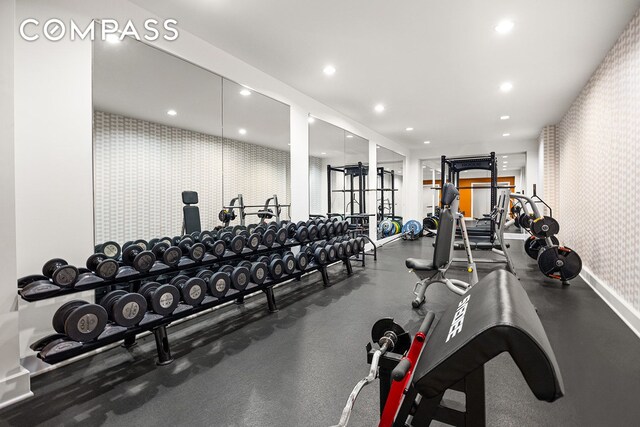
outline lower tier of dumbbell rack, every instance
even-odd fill
[[[306,274],[325,269],[324,275],[328,266],[342,262],[347,266],[347,271],[351,273],[351,259],[345,259],[326,265],[318,265],[312,264],[304,271],[297,270],[293,273],[276,280],[267,281],[260,285],[251,282],[242,292],[231,288],[223,298],[216,298],[208,295],[201,304],[195,307],[181,303],[171,315],[164,317],[150,312],[146,313],[144,318],[137,326],[126,328],[120,326],[108,325],[104,332],[94,341],[84,343],[65,352],[46,357],[38,351],[37,357],[50,364],[55,364],[125,339],[129,337],[134,337],[142,333],[166,326],[176,321],[255,293],[269,289],[278,284],[294,279],[298,279]],[[325,282],[325,286],[331,285]]]

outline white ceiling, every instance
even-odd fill
[[[167,53],[126,37],[122,43],[94,42],[93,82],[93,102],[95,109],[208,134],[226,137],[288,151],[290,139],[289,106],[252,91],[246,97],[239,92],[246,88]],[[171,108],[178,113],[174,117],[166,114]],[[247,130],[244,135],[239,133],[240,128]]]
[[[400,2],[377,0],[322,1],[300,0],[132,0],[137,4],[161,16],[177,18],[179,26],[390,138],[417,149],[424,140],[432,140],[433,147],[502,140],[505,132],[514,141],[536,138],[542,126],[557,123],[639,6],[640,0],[469,0],[463,1],[407,0]],[[503,19],[511,19],[516,24],[511,34],[499,35],[493,28]],[[497,87],[504,81],[511,81],[515,88],[508,94],[501,93]],[[321,72],[326,64],[333,64],[338,71],[331,78]],[[380,102],[387,107],[383,114],[374,113],[373,105]],[[510,121],[499,121],[500,115],[511,115]],[[404,131],[409,126],[416,129],[412,132]]]
[[[498,169],[499,175],[509,174],[512,175],[526,168],[526,153],[496,153],[496,157],[498,161],[499,168]],[[440,178],[441,159],[439,158],[421,160],[423,175],[423,179],[431,179],[433,170],[436,170],[436,179]],[[481,177],[490,176],[489,171],[475,170],[461,172],[460,176],[465,178],[472,177],[476,178]]]

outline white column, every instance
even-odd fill
[[[0,272],[0,349],[0,408],[31,396],[29,374],[20,364],[19,320],[17,306],[16,282],[17,278],[16,246],[15,175],[14,108],[14,58],[15,0],[0,1],[0,177],[0,242]]]
[[[404,216],[405,222],[411,219],[421,221],[423,217],[422,206],[423,186],[422,171],[420,159],[410,154],[407,158],[406,183],[404,186],[403,191],[407,192],[406,205],[406,210]]]
[[[367,198],[368,213],[373,214],[373,216],[369,218],[370,223],[369,230],[369,236],[372,241],[377,242],[377,213],[378,209],[377,198],[378,193],[374,190],[378,187],[377,178],[377,143],[374,141],[369,141],[369,157],[368,188],[372,191],[368,191]]]
[[[290,148],[291,174],[291,217],[294,222],[309,219],[309,140],[308,113],[302,109],[291,105],[290,114],[290,131],[291,144]]]

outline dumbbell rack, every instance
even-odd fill
[[[351,258],[361,256],[364,266],[364,247],[358,252],[347,258],[323,265],[311,261],[304,271],[296,269],[293,273],[274,280],[267,280],[261,285],[251,283],[242,291],[231,288],[223,298],[217,298],[207,295],[201,304],[195,307],[181,303],[170,316],[162,316],[148,311],[137,326],[127,328],[109,323],[99,337],[92,341],[85,343],[69,340],[62,342],[59,351],[51,351],[46,355],[41,352],[47,345],[57,339],[66,338],[64,334],[55,334],[42,338],[31,345],[31,349],[38,352],[37,357],[49,364],[55,364],[111,344],[124,340],[124,346],[129,347],[135,344],[137,335],[147,332],[153,332],[155,339],[159,365],[165,365],[173,362],[166,327],[176,321],[233,301],[244,302],[244,297],[261,291],[265,293],[269,312],[278,312],[273,289],[275,285],[294,279],[299,279],[305,274],[317,271],[321,273],[324,287],[331,286],[326,267],[341,262],[345,264],[348,276],[352,274]],[[170,267],[158,261],[150,271],[146,273],[128,271],[128,267],[121,267],[126,273],[110,281],[106,281],[95,276],[96,281],[92,281],[84,286],[62,289],[55,294],[40,298],[26,298],[18,291],[19,295],[25,300],[30,302],[109,286],[124,285],[128,286],[132,292],[134,285],[141,280],[208,266],[242,260],[249,256],[254,257],[325,239],[308,240],[302,243],[290,237],[285,244],[274,243],[271,247],[261,246],[255,252],[245,248],[239,255],[227,250],[222,257],[215,257],[208,253],[203,261],[197,262],[184,258],[176,267]]]

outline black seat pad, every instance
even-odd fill
[[[445,311],[429,338],[417,364],[412,381],[418,392],[428,398],[434,398],[502,352],[508,351],[519,368],[533,393],[538,399],[551,402],[561,397],[564,393],[562,379],[554,354],[542,325],[526,293],[514,275],[504,270],[498,270],[489,274],[474,286],[454,304]],[[458,306],[468,296],[461,329],[451,336],[452,325]]]
[[[414,258],[409,258],[405,261],[407,268],[409,268],[418,271],[432,271],[437,270],[433,263],[427,260]]]

